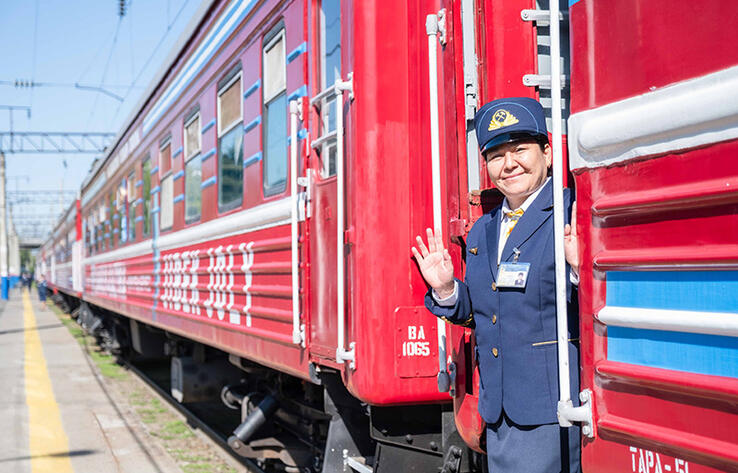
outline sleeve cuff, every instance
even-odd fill
[[[432,296],[436,303],[440,306],[446,307],[450,307],[455,305],[458,299],[458,282],[454,280],[454,289],[453,293],[449,296],[445,298],[441,298],[437,292],[432,288]],[[577,280],[578,283],[578,277]]]
[[[572,269],[570,268],[569,274],[569,278],[572,285],[578,286],[580,280],[579,275],[579,274]]]

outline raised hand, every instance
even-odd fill
[[[569,264],[574,272],[578,275],[579,267],[578,238],[576,226],[576,202],[574,202],[572,208],[571,224],[567,224],[564,230],[564,234],[565,256],[566,260]]]
[[[416,237],[417,249],[413,246],[411,249],[425,280],[438,294],[442,298],[450,296],[454,292],[453,264],[447,249],[444,248],[440,231],[436,235],[429,227],[427,230],[428,246],[426,247],[420,235]]]

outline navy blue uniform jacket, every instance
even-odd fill
[[[458,281],[458,300],[453,307],[438,306],[429,289],[425,299],[426,307],[435,315],[455,324],[468,323],[471,316],[477,344],[476,354],[480,375],[479,413],[487,423],[495,423],[503,411],[515,423],[521,425],[539,425],[557,422],[558,380],[553,229],[553,207],[552,184],[550,180],[528,208],[508,237],[500,261],[513,261],[513,247],[520,251],[519,262],[531,263],[526,288],[497,288],[494,284],[498,269],[497,260],[501,211],[501,206],[486,214],[475,223],[468,236],[466,250],[466,274],[464,282]],[[569,357],[574,403],[579,392],[578,359],[578,322],[574,289],[569,281],[567,264],[567,293],[569,301]],[[571,212],[572,194],[566,188],[564,196],[567,223]]]

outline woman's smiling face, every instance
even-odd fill
[[[488,173],[493,183],[505,196],[512,209],[518,208],[528,196],[532,194],[546,182],[548,169],[551,164],[551,150],[548,144],[541,146],[534,138],[530,138],[502,144],[489,150],[484,154]]]

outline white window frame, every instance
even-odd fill
[[[283,41],[283,46],[282,51],[284,56],[281,62],[283,75],[285,84],[284,88],[280,89],[268,97],[266,96],[263,97],[263,104],[264,106],[270,102],[274,98],[279,95],[282,91],[286,91],[286,85],[287,81],[286,74],[286,45],[285,30],[283,26],[280,31],[266,43],[262,49],[262,64],[264,65],[264,69],[262,73],[265,81],[267,80],[266,61],[266,53],[276,45],[279,41]]]
[[[184,160],[185,164],[193,157],[201,153],[202,147],[202,123],[201,120],[199,124],[200,126],[198,131],[197,129],[197,134],[198,148],[197,153],[192,154],[187,148],[187,130],[188,126],[192,124],[196,119],[200,120],[200,112],[198,111],[191,116],[183,125],[183,136],[184,140],[183,146],[185,159]]]
[[[239,70],[228,82],[218,89],[216,100],[216,118],[218,129],[218,138],[220,138],[240,123],[243,123],[243,80],[240,81],[240,90],[238,95],[239,109],[240,111],[237,120],[229,124],[224,128],[222,128],[221,117],[221,98],[223,93],[238,80],[242,78],[242,70]]]
[[[135,177],[136,173],[134,169],[129,174],[127,178],[128,179],[127,186],[127,199],[129,203],[133,202],[135,199],[136,190],[135,181]]]
[[[323,1],[321,0],[318,10],[319,12],[319,37],[320,49],[319,51],[320,65],[321,90],[325,90],[328,86],[327,82],[326,59],[326,21],[323,6]],[[333,178],[336,174],[330,174],[330,158],[331,150],[336,151],[337,143],[334,141],[324,143],[321,149],[321,167],[320,174],[322,178],[327,179]],[[324,99],[321,104],[320,122],[321,124],[320,134],[325,133],[329,126],[329,118],[328,113],[323,113],[335,103],[336,113],[342,113],[341,107],[338,105],[340,95],[329,100]],[[342,7],[339,1],[339,16],[342,12]]]
[[[158,174],[161,176],[172,171],[173,164],[172,162],[173,158],[172,147],[172,138],[171,134],[160,143],[159,147],[158,164],[159,170]],[[162,159],[162,150],[168,146],[170,150],[169,162],[169,166],[166,172],[163,170]]]
[[[160,223],[162,231],[172,229],[174,217],[173,212],[174,207],[173,198],[174,197],[173,190],[174,184],[173,179],[173,175],[170,173],[160,181]],[[169,190],[165,191],[165,183],[167,183]]]
[[[187,213],[187,165],[195,158],[200,159],[199,157],[202,152],[202,141],[201,137],[202,131],[202,124],[200,111],[197,111],[183,123],[183,129],[184,144],[183,144],[185,156],[183,168],[184,174],[183,179],[184,177],[184,215],[185,223],[187,224],[199,221],[202,217],[202,193],[201,188],[197,187],[200,192],[200,212],[197,218],[188,218]],[[190,153],[187,149],[187,127],[193,123],[196,119],[199,120],[199,130],[197,130],[198,144],[198,149],[196,153]],[[202,174],[202,165],[200,171]]]
[[[266,138],[268,118],[266,114],[268,105],[277,97],[283,93],[286,95],[287,83],[286,68],[286,31],[284,26],[282,25],[280,30],[271,38],[266,43],[262,49],[262,78],[265,83],[269,78],[270,72],[266,70],[267,60],[267,52],[274,48],[281,40],[283,58],[280,62],[284,81],[284,86],[276,90],[269,96],[263,95],[262,102],[262,112],[263,118],[262,122],[263,128],[262,134],[263,150],[263,166],[262,185],[265,196],[269,196],[274,195],[280,192],[279,187],[273,186],[267,187],[267,183],[266,174],[270,157],[267,152],[266,143]],[[289,131],[285,126],[284,132],[285,134]]]

